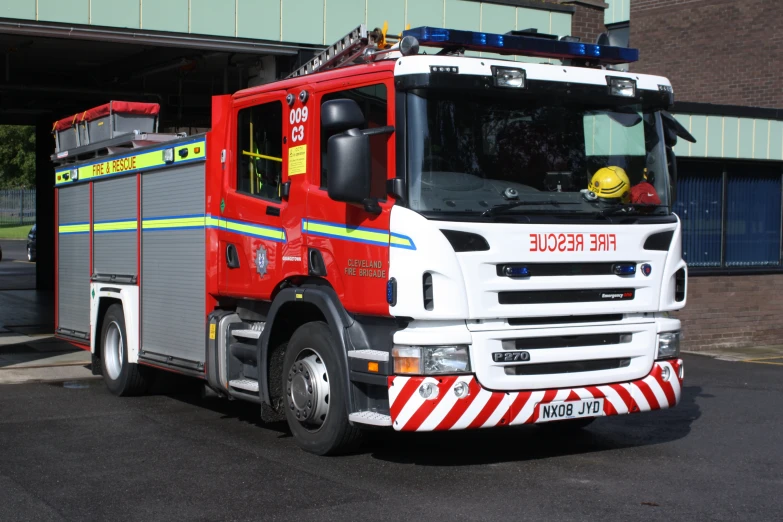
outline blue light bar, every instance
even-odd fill
[[[446,47],[451,46],[461,47],[467,50],[490,52],[502,54],[562,59],[582,59],[605,64],[618,64],[638,61],[639,55],[638,49],[554,40],[530,36],[508,35],[429,27],[425,26],[404,31],[403,36],[414,36],[422,46]]]

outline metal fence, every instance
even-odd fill
[[[0,225],[22,225],[35,223],[36,217],[36,189],[10,189],[8,190],[0,190]]]

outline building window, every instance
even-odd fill
[[[718,269],[761,269],[781,266],[781,190],[781,165],[760,163],[678,160],[679,173],[677,201],[673,209],[682,220],[683,240],[683,257],[691,268]]]
[[[276,101],[240,110],[238,116],[238,129],[237,140],[238,144],[237,163],[237,191],[276,201],[281,201],[282,157],[283,133],[282,102]]]
[[[382,127],[387,125],[387,92],[385,84],[379,84],[348,90],[335,92],[324,95],[321,100],[322,104],[327,101],[338,99],[353,99],[358,103],[365,117],[366,124],[364,128]],[[387,192],[386,185],[388,166],[388,146],[391,133],[370,135],[371,163],[372,174],[371,189],[371,197],[385,201]],[[321,139],[322,155],[321,178],[321,187],[326,188],[328,183],[326,170],[327,162],[326,156],[328,139],[338,132],[322,132]]]

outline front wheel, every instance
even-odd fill
[[[151,382],[152,370],[148,368],[143,368],[136,364],[129,363],[127,357],[127,339],[123,309],[120,304],[113,304],[108,309],[104,317],[101,335],[101,343],[102,349],[101,356],[103,375],[107,386],[113,394],[120,396],[140,395],[147,391]]]
[[[348,422],[345,380],[341,374],[337,356],[341,352],[326,323],[316,322],[303,325],[295,331],[286,348],[283,366],[285,373],[282,380],[285,413],[288,424],[297,443],[304,450],[319,455],[329,455],[349,452],[360,443],[362,432]]]

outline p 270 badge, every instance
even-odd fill
[[[496,352],[492,354],[493,360],[495,362],[525,362],[530,361],[530,356],[529,352],[521,351],[516,351],[512,352]]]

